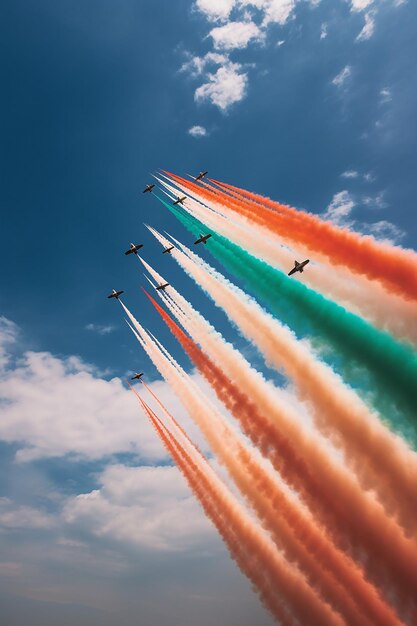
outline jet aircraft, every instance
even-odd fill
[[[176,247],[172,245],[172,246],[165,248],[162,253],[164,254],[166,253],[171,254],[171,251]]]
[[[155,184],[147,184],[144,190],[143,189],[143,193],[152,192],[152,191],[155,186]]]
[[[177,196],[177,199],[171,204],[175,205],[180,204],[182,205],[184,202],[186,198],[186,196],[181,197]]]
[[[140,380],[144,374],[144,372],[140,373],[135,373],[135,375],[130,379],[132,380],[136,380],[134,379]]]
[[[137,255],[137,251],[144,246],[141,244],[136,245],[132,243],[131,242],[130,247],[125,253],[125,255],[128,255],[133,253]]]
[[[212,236],[211,234],[203,235],[200,234],[200,236],[194,243],[194,245],[201,243],[206,244],[207,240]]]
[[[156,290],[163,290],[163,291],[165,290],[168,285],[169,287],[169,283],[161,283],[157,288],[156,286]]]
[[[196,178],[194,179],[197,181],[202,179],[207,175],[208,171],[203,171],[205,172],[200,172]]]
[[[125,292],[123,291],[117,291],[113,289],[111,293],[106,297],[110,298],[114,298],[119,299],[119,296]]]
[[[302,273],[304,271],[304,267],[309,263],[309,259],[307,259],[302,262],[295,261],[295,265],[293,269],[288,273],[288,276],[290,276],[297,272],[298,272]]]

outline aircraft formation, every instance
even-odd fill
[[[288,273],[288,277],[298,272],[303,273],[305,266],[311,261],[307,259],[299,263],[296,259],[293,267]],[[134,254],[138,257],[138,252],[145,244],[138,244],[130,243],[129,249],[125,251],[125,255],[129,255]],[[196,241],[194,241],[194,245],[202,244],[206,245],[208,240],[212,235],[211,233],[203,234],[200,233],[200,235]],[[187,198],[187,196],[177,196],[175,200],[172,201],[172,205],[183,205]],[[109,299],[113,298],[117,300],[124,291],[116,291],[114,288],[111,293],[107,296]],[[161,283],[155,287],[156,291],[165,291],[169,285],[168,281],[164,283]],[[143,193],[153,193],[155,186],[155,184],[146,184]],[[208,170],[202,171],[193,179],[196,181],[200,181],[208,174]],[[161,254],[171,254],[175,247],[173,244],[164,248]],[[140,380],[144,374],[143,372],[139,374],[137,372],[130,380]]]

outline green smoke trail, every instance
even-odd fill
[[[217,260],[229,271],[243,282],[248,291],[262,303],[277,317],[295,331],[298,337],[311,336],[316,337],[322,357],[339,372],[352,387],[356,388],[366,401],[372,403],[393,429],[401,432],[410,443],[417,445],[417,355],[411,348],[398,342],[387,333],[377,329],[361,318],[349,312],[344,308],[250,254],[240,247],[210,229],[183,210],[157,198],[194,235],[211,232],[212,236],[205,245]]]

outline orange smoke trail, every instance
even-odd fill
[[[300,397],[312,406],[316,422],[326,435],[337,433],[341,434],[348,461],[357,474],[365,488],[376,489],[387,511],[395,512],[408,532],[414,533],[417,508],[415,486],[417,478],[417,456],[398,438],[394,436],[328,366],[317,360],[305,346],[296,340],[291,332],[263,311],[259,305],[184,246],[180,245],[188,255],[177,249],[173,256],[185,270],[225,311],[229,317],[279,371],[283,368],[286,374],[293,379]],[[257,402],[265,405],[264,414],[276,415],[273,403],[265,404],[268,397],[266,389],[261,396],[257,395]],[[242,385],[257,393],[250,376]],[[289,426],[295,420],[287,414],[284,432],[290,432]],[[277,415],[275,421],[282,422],[282,415]],[[142,261],[148,270],[152,270],[149,265]],[[156,237],[162,237],[152,229]]]
[[[351,231],[342,229],[311,214],[297,212],[296,210],[264,198],[262,207],[255,202],[251,203],[244,199],[232,199],[225,193],[219,195],[230,209],[245,215],[254,221],[267,227],[272,231],[295,243],[300,243],[328,258],[332,263],[345,266],[358,273],[380,282],[390,291],[399,294],[406,299],[417,301],[417,255],[412,251],[399,248],[375,241],[372,237],[360,235]],[[199,190],[200,195],[210,200],[218,198],[219,194],[198,186],[185,179],[169,174],[173,178],[189,188]],[[264,205],[271,206],[277,210],[272,210]]]
[[[273,546],[224,486],[215,476],[203,457],[196,463],[170,431],[164,426],[142,399],[140,399],[151,421],[172,457],[186,478],[191,488],[228,547],[232,557],[256,587],[264,603],[278,621],[288,626],[293,625],[292,613],[302,621],[309,619],[309,623],[319,625],[324,624],[346,626],[344,621],[334,613],[316,596],[300,573],[286,563],[282,556]],[[279,600],[280,595],[288,605],[291,613],[286,610]]]
[[[289,330],[269,315],[255,302],[182,244],[187,256],[177,250],[174,257],[191,276],[202,286],[254,344],[279,371],[283,368],[285,373],[293,380],[301,398],[307,400],[314,410],[315,421],[324,434],[339,433],[348,460],[357,473],[366,488],[376,488],[386,508],[395,512],[408,532],[415,533],[415,519],[417,512],[417,503],[415,487],[417,476],[417,455],[399,438],[392,434],[389,430],[343,382],[330,368],[314,357],[304,344],[297,341]]]
[[[334,280],[334,271],[329,271],[332,266],[328,263],[314,263],[309,266],[308,271],[303,274],[303,282],[313,289],[336,301],[349,310],[364,317],[402,340],[407,339],[417,345],[416,307],[414,303],[387,291],[380,283],[351,272],[348,268],[339,268],[337,281]],[[229,239],[255,256],[264,260],[269,264],[286,272],[292,267],[295,258],[300,258],[304,251],[290,249],[283,245],[278,237],[265,227],[248,220],[245,216],[235,213],[230,220],[230,211],[221,204],[221,198],[211,202],[209,207],[201,201],[195,192],[188,196],[184,209],[217,233]],[[174,195],[180,190],[189,194],[189,190],[184,190],[178,183],[176,188],[161,178],[155,178]]]
[[[363,492],[354,477],[335,459],[330,457],[317,439],[302,432],[299,423],[276,411],[276,407],[270,403],[270,411],[275,420],[292,439],[298,449],[298,456],[303,455],[314,475],[313,483],[303,487],[305,475],[302,480],[296,471],[291,483],[305,496],[309,504],[325,523],[339,545],[352,548],[362,561],[364,548],[368,553],[366,560],[366,568],[371,578],[381,585],[396,588],[406,604],[413,597],[417,588],[417,557],[415,543],[405,538],[397,524],[386,517],[381,507],[369,493]],[[249,308],[232,290],[223,288],[223,300],[221,294],[220,283],[199,268],[177,249],[174,256],[188,272],[233,318],[248,336],[267,347],[271,344],[272,355],[279,355],[281,351],[289,352],[285,343],[274,346],[274,336],[282,340],[280,326],[269,328],[265,321],[268,316],[260,315],[253,301]],[[300,379],[315,372],[317,367],[307,367],[304,359],[300,360]],[[314,481],[319,485],[318,489],[313,489]],[[347,535],[349,542],[344,541]],[[290,482],[292,477],[286,476]],[[230,284],[222,277],[225,283]]]
[[[260,513],[260,517],[265,521],[266,510],[271,494],[277,492],[279,484],[270,469],[261,465],[255,454],[231,428],[221,415],[211,404],[165,349],[166,357],[160,350],[122,302],[120,303],[139,334],[138,339],[158,369],[173,388],[187,409],[189,414],[200,428],[220,462],[224,464],[232,478],[249,503]],[[330,619],[329,624],[340,623],[340,616],[333,613],[328,604],[322,601],[316,593],[308,587],[314,599],[312,608],[314,623],[318,626],[325,620]],[[263,480],[268,480],[268,492],[257,491],[253,484]],[[275,512],[269,514],[269,521],[277,517]],[[275,522],[275,528],[279,527],[280,517]],[[319,605],[322,614],[319,622]],[[309,596],[304,600],[309,604]],[[315,605],[316,599],[321,604]]]
[[[378,595],[374,587],[364,580],[362,570],[346,555],[337,550],[324,533],[311,519],[306,519],[297,508],[276,491],[265,479],[258,480],[257,488],[270,495],[274,509],[278,515],[285,517],[298,541],[303,544],[304,552],[287,538],[285,545],[286,550],[296,558],[315,580],[320,580],[321,592],[345,615],[349,623],[362,624],[401,624],[392,610]],[[174,335],[179,341],[191,359],[214,388],[218,396],[237,419],[245,424],[250,422],[264,425],[268,422],[259,412],[256,407],[222,372],[175,323],[148,293],[147,295]],[[342,579],[350,595],[339,585]],[[363,613],[369,613],[371,623]],[[351,602],[356,600],[356,606]]]
[[[277,597],[274,587],[263,573],[262,565],[258,563],[258,558],[247,551],[246,544],[251,542],[234,532],[224,520],[223,514],[224,508],[224,486],[222,490],[212,480],[208,481],[209,467],[207,463],[203,473],[171,433],[162,423],[155,414],[136,392],[135,392],[147,416],[168,452],[187,481],[191,490],[201,505],[205,513],[219,533],[228,549],[230,556],[237,564],[242,573],[247,576],[252,583],[266,609],[270,611],[277,621],[285,626],[295,626],[294,621],[282,602]],[[241,518],[245,513],[241,511]],[[228,499],[231,500],[231,494]]]

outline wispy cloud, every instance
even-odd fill
[[[365,23],[362,29],[356,38],[357,43],[358,42],[367,40],[371,38],[374,32],[375,28],[375,12],[371,11],[365,14]]]
[[[405,236],[405,232],[403,231],[397,226],[386,220],[381,220],[371,224],[361,224],[360,231],[364,234],[368,234],[373,236],[380,241],[392,244],[398,244]]]
[[[347,190],[342,190],[334,195],[329,205],[323,215],[323,219],[329,219],[338,224],[345,225],[352,223],[347,220],[355,206],[355,202]]]
[[[392,93],[390,89],[386,87],[380,90],[380,102],[382,103],[386,103],[391,101],[392,99]]]
[[[85,328],[90,331],[94,332],[100,335],[105,335],[109,334],[114,331],[117,327],[110,325],[102,325],[93,323],[89,323]]]
[[[352,70],[350,65],[346,65],[334,78],[332,81],[332,84],[338,87],[342,87],[345,83],[350,77],[352,73]]]

